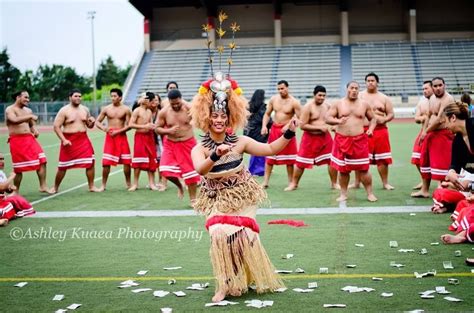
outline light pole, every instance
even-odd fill
[[[94,11],[88,11],[88,17],[91,21],[91,30],[92,50],[92,63],[93,71],[92,75],[93,79],[93,105],[94,111],[96,108],[96,80],[95,59],[95,54],[94,33],[94,20],[96,12]]]

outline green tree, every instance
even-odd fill
[[[18,81],[17,88],[19,90],[24,90],[28,91],[31,100],[34,101],[39,100],[39,98],[35,90],[35,87],[33,83],[33,78],[34,74],[32,70],[27,70],[23,73],[22,73]]]
[[[0,102],[7,102],[11,101],[11,95],[16,91],[17,87],[18,81],[22,73],[14,66],[9,62],[9,56],[5,47],[0,54]]]
[[[70,90],[75,88],[80,89],[82,93],[88,93],[91,89],[90,79],[79,75],[75,71],[75,69],[66,66],[53,64],[54,65],[40,65],[34,75],[33,80],[34,91],[39,95],[39,100],[54,101],[67,99]]]
[[[114,84],[123,85],[131,67],[130,65],[123,69],[116,65],[113,60],[110,54],[106,59],[101,62],[98,69],[96,79],[98,89],[101,89],[103,85],[109,85]]]

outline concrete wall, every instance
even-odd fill
[[[376,41],[409,41],[408,24],[408,8],[404,0],[359,0],[349,2],[349,11],[348,15],[350,43]],[[282,26],[283,44],[308,43],[322,42],[327,43],[340,43],[340,16],[339,5],[296,5],[292,3],[283,3],[281,20]],[[448,6],[445,1],[433,0],[416,0],[417,40],[464,38],[474,38],[473,16],[474,8],[474,0],[450,0]],[[204,8],[186,7],[178,8],[153,8],[153,18],[151,22],[151,35],[152,47],[168,48],[170,43],[157,43],[163,40],[202,39],[201,25],[207,22],[207,13]],[[273,8],[271,4],[254,4],[250,5],[236,5],[219,7],[229,15],[229,19],[226,24],[235,21],[242,27],[238,35],[239,40],[238,44],[244,45],[265,44],[273,44],[274,29]],[[170,44],[176,48],[195,47],[193,42],[185,41],[181,43]]]

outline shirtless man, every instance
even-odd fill
[[[325,87],[319,85],[314,88],[313,95],[315,96],[302,108],[300,120],[301,124],[301,128],[304,132],[300,143],[300,147],[296,161],[292,182],[288,186],[284,191],[291,191],[297,189],[300,179],[306,168],[311,169],[314,164],[318,166],[328,163],[328,173],[330,178],[332,190],[340,187],[337,184],[337,171],[333,168],[329,166],[330,163],[333,140],[329,132],[330,128],[325,122],[324,118],[329,108],[329,104],[325,101],[326,95],[326,91]]]
[[[348,185],[351,170],[360,171],[360,178],[367,192],[367,199],[372,202],[377,200],[372,190],[372,179],[369,171],[369,163],[368,136],[372,135],[376,124],[376,119],[369,103],[359,98],[359,83],[352,81],[347,84],[347,93],[345,97],[333,103],[325,117],[325,122],[331,125],[336,125],[336,133],[334,141],[331,159],[331,166],[335,168],[339,173],[339,182],[341,191],[337,201],[343,201],[347,200]],[[368,130],[364,132],[364,123],[366,117],[370,122]]]
[[[433,93],[432,84],[431,79],[423,82],[423,96],[417,104],[415,112],[415,122],[421,125],[420,131],[416,138],[414,143],[411,161],[412,164],[416,165],[418,171],[421,176],[420,168],[421,146],[419,140],[423,129],[423,125],[425,121],[428,117],[429,105],[429,100]],[[414,190],[419,190],[423,186],[421,181],[419,184],[413,187]]]
[[[269,133],[268,143],[270,143],[276,140],[288,129],[289,123],[295,115],[299,117],[301,109],[300,102],[288,93],[288,81],[282,80],[277,83],[278,94],[280,94],[272,96],[267,106],[267,109],[262,120],[261,134],[266,135]],[[274,165],[287,165],[288,184],[291,184],[293,177],[293,167],[296,161],[297,151],[297,142],[295,137],[293,137],[289,144],[275,156],[267,156],[265,169],[264,180],[262,184],[263,188],[268,188],[270,178]],[[274,110],[275,112],[273,119],[274,122],[269,132],[267,127],[271,115]]]
[[[411,194],[412,197],[426,198],[430,197],[429,190],[431,179],[443,181],[448,173],[451,160],[451,147],[453,139],[453,135],[451,131],[446,128],[445,121],[445,117],[443,114],[444,107],[450,103],[455,101],[453,96],[446,92],[444,79],[440,77],[436,77],[431,80],[434,94],[429,100],[429,109],[428,116],[423,125],[423,129],[419,140],[421,145],[421,150],[420,169],[422,177],[422,186],[420,190]]]
[[[122,90],[115,88],[110,91],[112,103],[102,108],[102,109],[96,121],[96,127],[106,133],[102,164],[103,168],[102,175],[102,185],[99,190],[105,190],[111,166],[115,166],[118,164],[123,164],[123,169],[127,188],[131,188],[131,182],[130,178],[131,174],[131,170],[130,166],[131,162],[131,155],[126,132],[130,129],[128,125],[131,116],[131,112],[129,108],[122,103]],[[102,123],[106,117],[107,119],[107,126]]]
[[[391,150],[388,130],[386,124],[391,121],[394,117],[393,105],[389,97],[378,91],[379,76],[372,72],[365,76],[366,89],[360,93],[360,99],[368,102],[371,107],[376,119],[376,126],[373,133],[369,138],[369,157],[371,164],[376,164],[380,176],[382,181],[383,188],[387,190],[392,190],[395,188],[388,183],[388,165],[392,164]],[[349,187],[359,188],[360,184],[360,177],[356,174],[355,183]],[[366,131],[369,126],[369,121],[365,120],[364,127]]]
[[[29,101],[29,95],[27,91],[18,91],[13,96],[15,103],[7,107],[5,111],[6,119],[6,123],[9,133],[9,140],[13,169],[16,174],[14,181],[17,191],[19,190],[24,172],[36,170],[39,181],[39,192],[47,192],[48,188],[46,184],[46,156],[36,138],[40,135],[35,126],[38,116],[32,114],[32,110],[28,107]]]
[[[193,129],[190,123],[191,117],[189,114],[190,106],[183,101],[179,90],[173,89],[168,93],[169,105],[163,108],[158,114],[157,128],[156,133],[167,136],[163,142],[163,152],[161,158],[159,170],[162,175],[175,184],[178,188],[178,198],[183,199],[183,186],[178,178],[183,178],[185,184],[187,185],[191,204],[192,205],[196,197],[197,184],[200,180],[200,175],[195,171],[191,157],[191,151],[197,143],[194,137]]]
[[[156,146],[154,136],[154,131],[156,126],[152,121],[151,101],[155,100],[155,94],[151,92],[147,92],[138,99],[139,106],[132,113],[129,124],[129,128],[135,129],[134,144],[134,152],[131,166],[134,170],[134,182],[128,191],[134,191],[138,189],[139,178],[141,170],[147,171],[148,177],[148,187],[155,192],[158,189],[155,183],[155,174],[157,167],[157,161]]]
[[[77,89],[72,89],[69,94],[69,101],[71,102],[59,110],[54,121],[54,130],[61,142],[58,169],[56,174],[54,187],[50,191],[52,194],[58,192],[60,184],[65,176],[67,170],[73,168],[86,168],[86,173],[88,184],[89,192],[100,192],[100,190],[94,186],[94,177],[95,173],[94,162],[95,164],[93,147],[87,135],[87,128],[93,128],[95,124],[95,119],[91,116],[87,107],[81,105],[81,92]]]

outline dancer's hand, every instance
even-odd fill
[[[293,117],[291,121],[287,124],[289,130],[295,132],[296,132],[296,130],[299,125],[299,120],[294,117]]]
[[[220,144],[216,149],[216,153],[218,156],[222,156],[226,154],[232,150],[232,148],[236,145]]]

